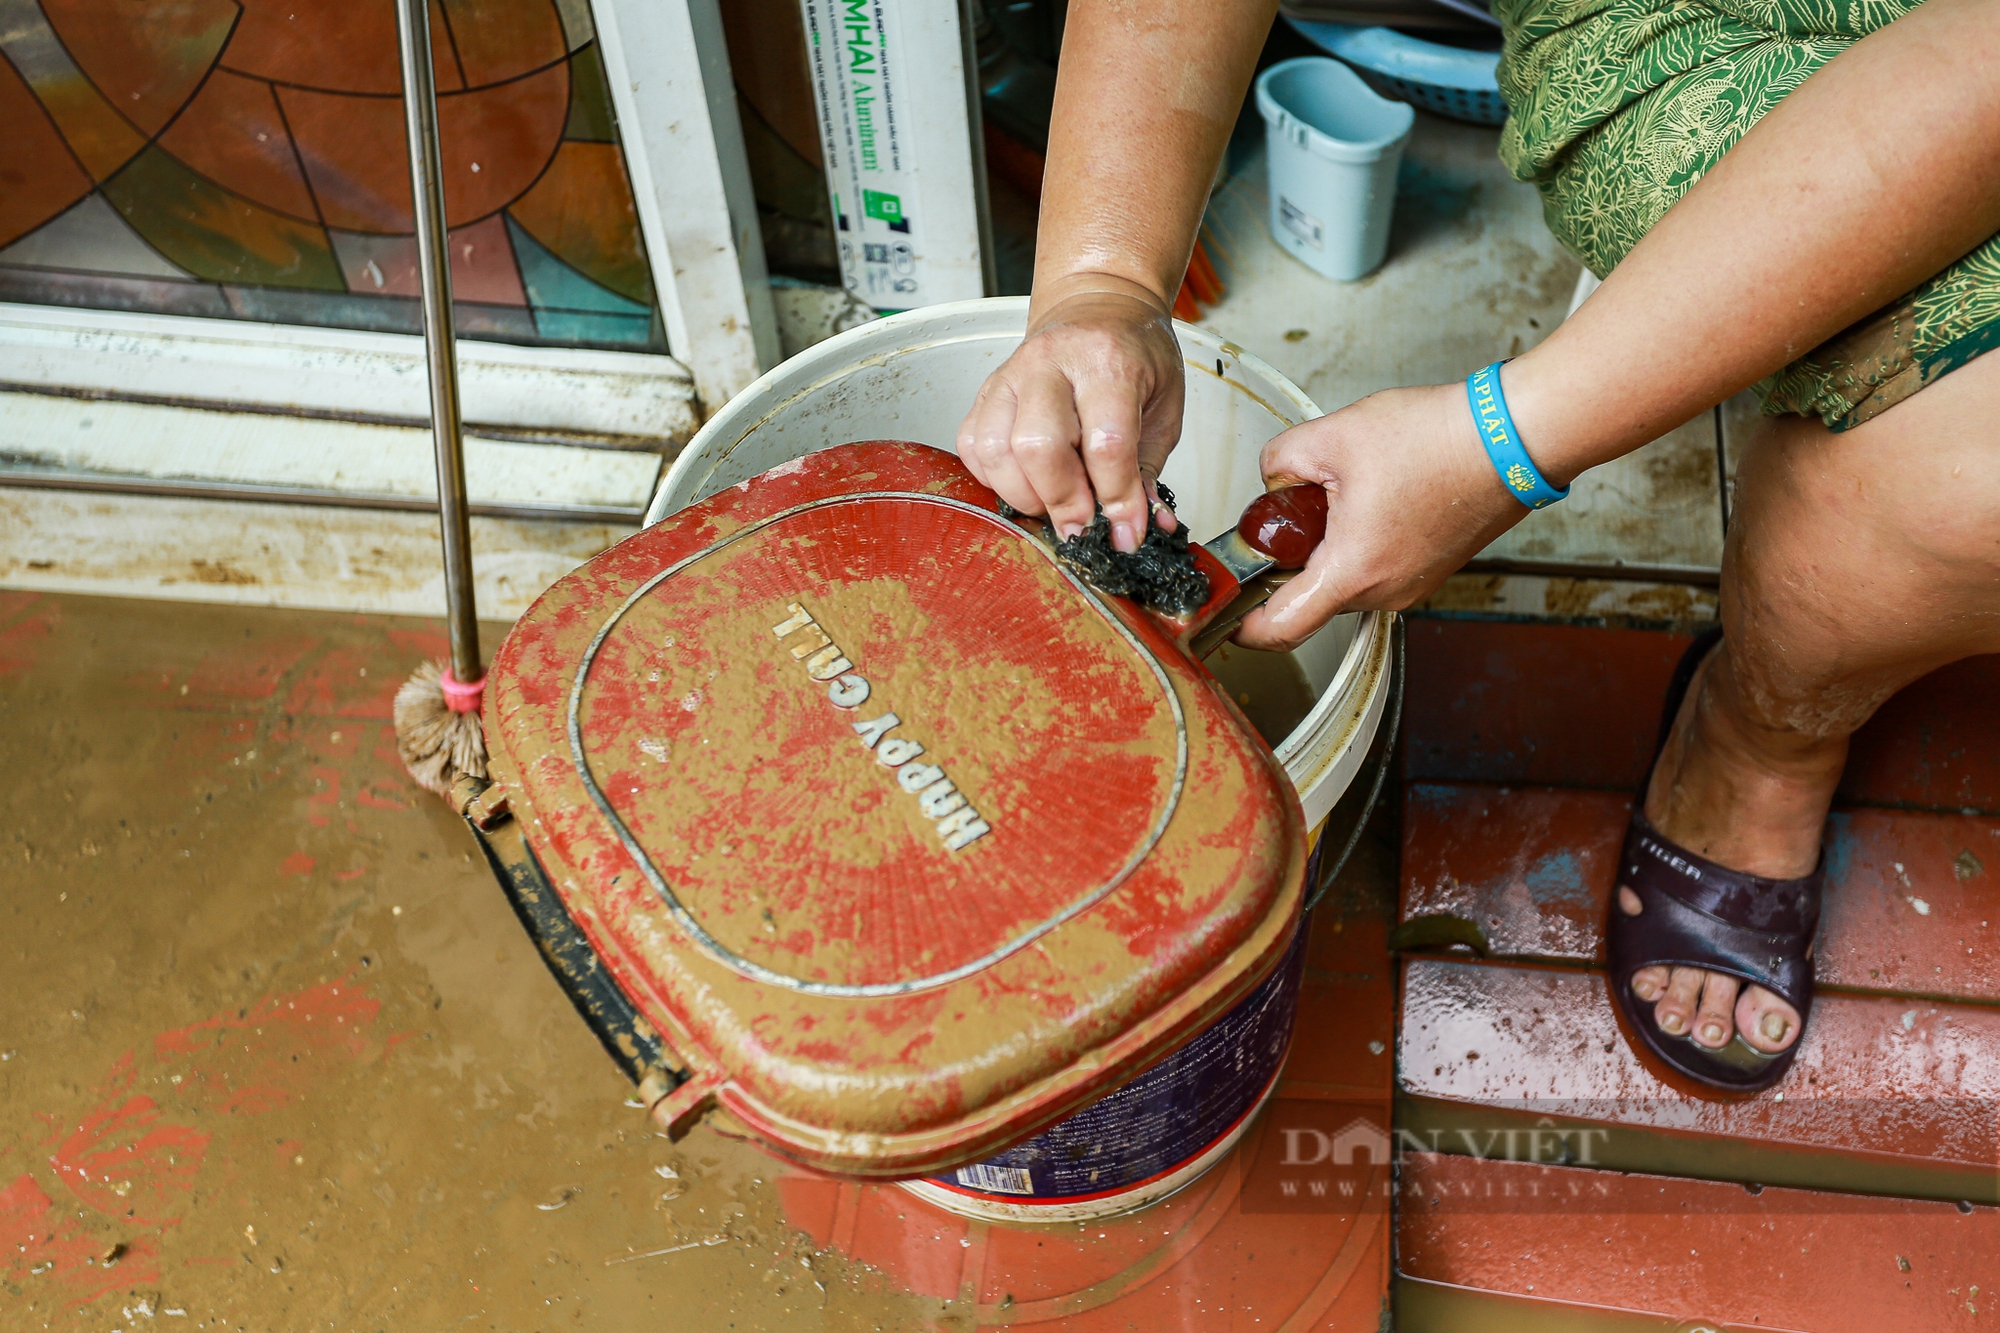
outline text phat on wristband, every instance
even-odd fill
[[[893,711],[878,716],[851,724],[864,746],[873,750],[879,763],[895,772],[899,786],[917,798],[920,812],[934,823],[946,849],[957,852],[991,831],[990,826],[938,764],[914,762],[925,752],[921,743],[887,734],[902,723]],[[856,709],[870,698],[871,686],[800,602],[787,603],[788,618],[772,627],[778,639],[804,636],[790,646],[791,657],[803,664],[811,680],[828,684],[828,700],[839,709]]]
[[[1519,438],[1500,383],[1500,361],[1470,374],[1467,380],[1468,399],[1483,444],[1497,472],[1514,497],[1531,509],[1539,509],[1567,497],[1569,490],[1552,487],[1535,466]]]

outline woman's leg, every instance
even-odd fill
[[[1852,734],[1888,696],[1938,666],[2000,649],[2000,357],[1991,354],[1955,371],[1872,420],[1840,435],[1796,415],[1765,422],[1742,459],[1722,587],[1723,649],[1710,656],[1689,694],[1646,796],[1646,814],[1668,838],[1732,869],[1784,879],[1810,874],[1819,855],[1822,828]],[[1790,1007],[1756,986],[1740,997],[1736,980],[1694,969],[1651,968],[1634,976],[1635,993],[1652,1000],[1660,1027],[1720,1048],[1739,1025],[1750,1044],[1773,1054],[1794,1042],[1800,1025]],[[1621,906],[1636,910],[1637,898],[1621,886]]]

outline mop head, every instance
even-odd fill
[[[1184,616],[1203,606],[1211,589],[1193,554],[1186,524],[1178,524],[1172,534],[1149,522],[1144,541],[1135,553],[1119,552],[1112,543],[1109,520],[1099,506],[1088,529],[1057,544],[1055,554],[1071,570],[1096,589],[1112,595],[1130,597],[1148,608],[1170,616]],[[1156,487],[1161,501],[1171,512],[1175,505],[1172,493],[1164,484]],[[1010,519],[1016,513],[1002,501],[1001,512]]]
[[[487,754],[474,685],[472,693],[452,682],[460,701],[471,701],[465,712],[455,709],[446,689],[446,665],[428,660],[400,687],[394,699],[393,718],[399,753],[407,771],[421,786],[447,799],[458,776],[487,777]]]

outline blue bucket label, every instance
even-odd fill
[[[1145,1074],[1036,1137],[1001,1154],[930,1180],[945,1189],[1006,1199],[1066,1202],[1121,1192],[1166,1175],[1196,1159],[1229,1134],[1251,1112],[1275,1078],[1286,1053],[1294,1024],[1306,933],[1303,922],[1290,947],[1270,976],[1220,1019]]]

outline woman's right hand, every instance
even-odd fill
[[[1487,456],[1462,383],[1383,391],[1281,433],[1265,445],[1260,465],[1268,487],[1303,483],[1324,486],[1328,501],[1327,533],[1302,570],[1245,619],[1235,641],[1246,647],[1269,651],[1290,651],[1343,610],[1404,609],[1435,591],[1455,570],[1531,512],[1509,491]],[[1554,484],[1568,485],[1566,472]]]
[[[1078,274],[1037,292],[1027,337],[1011,357],[986,380],[958,432],[957,451],[971,473],[1019,511],[1047,516],[1061,539],[1085,530],[1100,503],[1111,523],[1113,546],[1129,553],[1141,544],[1154,503],[1159,472],[1180,434],[1184,395],[1182,356],[1167,307],[1159,297],[1138,283],[1107,275]],[[1159,524],[1169,532],[1176,526],[1170,511],[1159,509]]]

